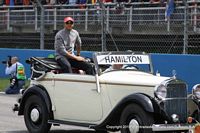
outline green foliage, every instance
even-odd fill
[[[0,81],[0,91],[4,91],[6,87],[7,88],[8,87],[10,82],[9,79],[5,78],[1,78]]]
[[[10,84],[10,80],[7,78],[0,78],[0,92],[5,90],[9,85]],[[26,81],[25,88],[27,88],[28,87],[30,82],[27,80]]]

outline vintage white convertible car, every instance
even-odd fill
[[[149,54],[144,53],[130,52],[99,52],[94,53],[93,60],[95,75],[89,75],[77,73],[78,71],[71,73],[62,73],[61,69],[54,59],[33,57],[28,60],[31,65],[32,73],[30,86],[23,92],[22,97],[18,100],[19,104],[15,104],[14,110],[18,111],[18,115],[24,115],[24,119],[29,132],[34,133],[45,133],[49,131],[52,124],[54,125],[65,124],[83,126],[94,129],[98,132],[116,131],[121,130],[122,133],[135,133],[139,132],[146,133],[157,131],[186,131],[193,130],[198,120],[199,122],[199,85],[195,86],[192,94],[188,96],[187,91],[187,84],[174,76],[170,77],[165,77],[153,75],[153,70]],[[112,69],[104,71],[108,66],[117,64],[124,64],[120,69]]]

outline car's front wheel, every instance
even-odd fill
[[[36,95],[33,95],[28,98],[26,103],[25,104],[24,114],[24,118],[26,126],[28,129],[30,133],[47,133],[49,130],[51,126],[48,122],[50,115],[47,110],[46,104],[45,104],[44,100],[40,97]]]
[[[135,104],[131,104],[127,106],[126,106],[121,115],[120,120],[121,129],[121,133],[148,133],[152,132],[152,131],[151,127],[154,122],[154,119],[152,115],[142,109],[139,105]]]

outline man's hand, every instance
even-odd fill
[[[8,60],[6,64],[8,68],[9,66],[10,68],[9,62],[8,64]]]
[[[75,60],[80,61],[85,61],[85,58],[84,58],[80,56],[78,56],[71,54],[72,53],[67,51],[67,54],[66,52],[67,57],[68,57]]]
[[[84,58],[80,56],[76,56],[76,60],[79,61],[85,61],[85,58]]]

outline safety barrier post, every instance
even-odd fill
[[[129,24],[129,32],[133,31],[132,30],[132,20],[133,10],[133,6],[131,6],[130,9]]]
[[[7,11],[7,31],[10,32],[10,8],[8,6]]]
[[[86,7],[85,14],[85,31],[88,31],[88,7]]]
[[[58,8],[54,7],[54,30],[57,30],[57,9]]]
[[[170,32],[170,16],[167,20],[167,32]]]
[[[37,11],[38,13],[37,8],[35,5],[34,9],[35,13],[35,31],[39,30],[38,29],[38,15]]]
[[[187,54],[188,52],[188,5],[187,0],[184,0],[185,7],[184,10],[184,38],[183,39],[184,43],[183,50],[183,54]]]
[[[107,8],[106,13],[106,30],[109,31],[109,21],[110,11],[109,13],[110,7],[108,5],[107,7],[106,10]]]
[[[197,32],[197,5],[196,0],[193,0],[194,4],[194,16],[193,23],[194,27],[193,28],[194,32]]]

